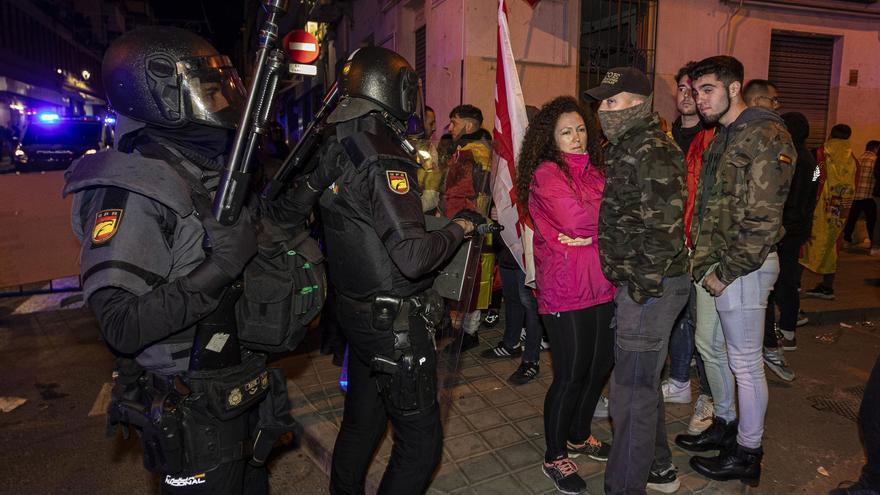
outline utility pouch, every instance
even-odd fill
[[[407,370],[402,367],[398,366],[395,373],[380,376],[378,380],[380,393],[385,403],[390,407],[404,414],[414,414],[434,405],[436,401],[436,375],[431,367],[416,366]]]
[[[142,429],[143,458],[144,466],[148,471],[159,473],[177,473],[185,470],[188,466],[185,454],[181,416],[182,412],[180,408],[182,397],[173,391],[157,397],[154,401],[149,413],[149,421]]]
[[[371,324],[376,330],[387,331],[392,329],[400,311],[403,301],[399,298],[385,294],[381,294],[376,296],[371,306]]]
[[[238,323],[239,339],[244,346],[250,349],[263,352],[287,352],[295,349],[304,336],[309,325],[321,311],[326,297],[326,275],[324,269],[324,258],[316,241],[304,231],[288,239],[281,234],[269,235],[273,232],[264,226],[257,254],[244,270],[243,279],[244,291],[236,306],[236,318]]]
[[[262,400],[269,388],[269,377],[265,362],[265,356],[243,350],[241,364],[237,366],[216,370],[189,371],[186,376],[186,384],[191,390],[193,395],[199,395],[206,410],[219,420],[229,420],[245,412]]]

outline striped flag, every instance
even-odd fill
[[[534,287],[535,271],[532,245],[534,233],[527,214],[527,205],[518,204],[515,187],[516,171],[515,158],[519,156],[522,141],[527,125],[527,118],[523,96],[512,51],[505,0],[498,0],[498,33],[495,99],[495,119],[493,135],[493,163],[492,170],[493,200],[498,212],[498,220],[505,228],[500,235],[526,274],[526,284]]]

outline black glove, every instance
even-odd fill
[[[216,265],[231,281],[237,278],[242,272],[244,267],[257,252],[257,235],[248,211],[244,208],[235,223],[228,226],[223,225],[214,218],[209,205],[201,204],[206,202],[196,201],[197,212],[210,242],[211,250],[210,257],[205,261]]]
[[[472,223],[475,229],[479,225],[487,223],[487,219],[476,211],[468,209],[461,209],[452,219],[453,221],[457,219],[462,219],[468,221]]]
[[[311,189],[317,192],[321,192],[335,182],[342,173],[345,165],[348,160],[348,156],[341,144],[333,142],[319,158],[319,162],[317,166],[308,178],[306,182]]]

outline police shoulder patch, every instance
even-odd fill
[[[409,192],[410,188],[407,175],[404,171],[388,170],[386,173],[386,177],[389,188],[395,193],[403,195]]]
[[[123,215],[123,209],[106,209],[100,211],[96,214],[96,218],[94,227],[91,238],[92,244],[103,244],[110,240],[117,232]]]
[[[793,163],[792,157],[781,152],[778,156],[778,161],[785,164],[790,165]]]

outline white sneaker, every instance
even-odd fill
[[[594,413],[594,418],[605,418],[609,417],[609,400],[607,396],[601,395],[597,403]]]
[[[691,403],[691,394],[690,383],[686,382],[682,383],[670,378],[662,382],[661,387],[664,401],[670,403]]]
[[[712,397],[704,394],[700,394],[695,404],[693,416],[690,420],[688,427],[688,433],[692,435],[698,435],[711,426],[714,415],[714,402]]]

